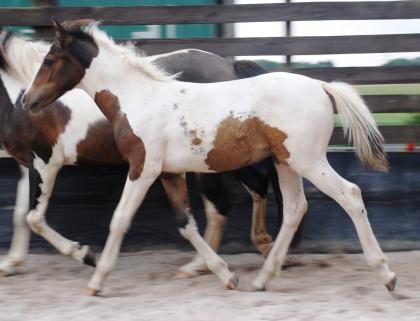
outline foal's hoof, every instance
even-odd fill
[[[188,273],[181,270],[177,270],[176,274],[175,275],[175,279],[185,279],[193,277],[192,275],[188,274]]]
[[[266,287],[264,286],[259,286],[253,285],[254,291],[257,292],[262,292],[266,291]]]
[[[84,258],[83,259],[83,263],[90,266],[95,267],[96,267],[96,254],[89,248]]]
[[[392,292],[395,288],[397,282],[397,278],[395,275],[391,280],[386,283],[386,285],[385,285],[389,292]]]
[[[266,289],[265,284],[261,284],[261,282],[257,282],[255,279],[252,284],[253,290],[256,292],[261,292],[266,291]]]
[[[99,294],[100,290],[95,289],[91,288],[87,288],[86,293],[87,296],[97,296]]]
[[[237,275],[238,274],[233,274],[233,275],[230,281],[226,284],[226,288],[229,290],[235,290],[239,283],[239,279]]]

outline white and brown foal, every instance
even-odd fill
[[[129,48],[115,44],[96,24],[88,21],[69,21],[62,26],[55,22],[57,36],[24,100],[26,110],[38,110],[52,102],[68,90],[78,86],[90,95],[112,124],[117,145],[129,163],[129,172],[121,200],[114,213],[106,246],[88,287],[91,294],[99,292],[115,264],[123,237],[137,208],[142,202],[150,186],[163,171],[176,174],[186,172],[222,172],[242,167],[256,162],[271,155],[275,157],[283,199],[284,223],[263,267],[253,283],[255,289],[263,289],[268,281],[279,272],[291,240],[307,208],[302,181],[303,176],[340,204],[350,216],[357,230],[368,264],[375,268],[390,291],[395,287],[396,275],[389,269],[386,258],[371,229],[359,188],[338,175],[327,161],[326,152],[334,124],[333,97],[338,112],[342,118],[345,131],[354,142],[357,154],[362,162],[375,169],[386,170],[388,165],[383,148],[383,139],[367,107],[353,88],[345,83],[328,83],[291,73],[273,73],[251,78],[227,82],[208,84],[182,83],[170,77]],[[196,231],[196,225],[191,215],[180,231],[187,239]]]
[[[26,223],[26,217],[30,208],[29,223],[36,232],[47,239],[63,253],[87,264],[95,265],[94,256],[87,246],[81,246],[77,243],[63,237],[48,226],[44,217],[57,173],[63,165],[110,164],[118,165],[126,163],[115,144],[112,127],[90,98],[81,90],[74,90],[68,93],[38,114],[26,113],[22,108],[19,97],[34,76],[50,46],[42,42],[29,41],[16,36],[8,31],[1,31],[0,39],[0,141],[21,165],[22,177],[18,184],[17,197],[14,215],[14,230],[11,248],[7,257],[0,262],[0,273],[6,275],[14,275],[27,254],[29,242],[29,227]],[[220,57],[196,50],[188,50],[148,58],[162,65],[170,64],[172,70],[186,70],[182,77],[199,81],[214,81],[235,78],[234,68]],[[223,189],[220,178],[207,174],[200,178],[208,222],[206,229],[205,239],[215,251],[218,248],[227,211],[226,201],[219,194]],[[254,200],[252,239],[265,255],[270,245],[271,239],[265,231],[264,213],[267,184],[266,179],[250,167],[235,173],[235,177],[249,189]],[[174,207],[181,212],[189,207],[183,178],[169,174],[162,174],[161,180]],[[194,275],[207,266],[201,257],[197,256],[191,263],[181,267],[180,272],[189,276]],[[204,70],[189,69],[186,62],[198,64],[204,58],[211,67],[212,72],[219,70],[218,74],[206,74]],[[27,184],[31,175],[31,189]],[[254,67],[246,64],[247,68]],[[31,201],[27,202],[30,194]],[[256,67],[258,73],[262,71]]]

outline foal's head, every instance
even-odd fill
[[[44,60],[36,76],[30,89],[24,97],[24,105],[26,110],[36,111],[50,104],[66,92],[76,87],[83,78],[92,61],[98,54],[99,49],[94,40],[84,29],[95,23],[95,21],[87,19],[72,21],[68,21],[61,24],[53,18],[53,23],[56,31],[56,35],[54,43]]]

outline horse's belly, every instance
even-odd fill
[[[173,173],[196,172],[214,172],[211,170],[209,170],[208,165],[204,162],[204,158],[201,156],[183,155],[180,153],[173,153],[165,157],[163,164],[163,171]]]

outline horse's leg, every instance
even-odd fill
[[[147,170],[144,168],[139,179],[131,180],[128,176],[120,200],[115,210],[110,225],[110,231],[102,254],[99,260],[95,271],[88,284],[87,295],[96,295],[102,288],[106,277],[108,277],[116,263],[118,255],[120,251],[122,241],[131,224],[132,219],[143,200],[149,188],[159,175],[158,171]]]
[[[202,238],[199,233],[194,219],[191,213],[188,198],[188,192],[185,178],[181,175],[177,174],[167,174],[161,176],[162,182],[168,196],[173,206],[176,210],[178,227],[181,235],[193,245],[204,262],[204,266],[208,267],[214,274],[216,274],[223,283],[228,289],[232,289],[236,287],[237,279],[235,275],[230,272],[226,264],[212,249]],[[214,245],[218,245],[220,237]]]
[[[389,269],[386,256],[382,251],[372,230],[368,219],[367,214],[362,198],[360,188],[356,185],[344,179],[335,172],[326,159],[317,163],[318,165],[304,172],[304,176],[308,179],[318,188],[324,193],[331,197],[347,212],[354,224],[368,265],[374,268],[379,274],[388,290],[391,291],[394,289],[396,282],[396,274]]]
[[[32,176],[31,181],[34,183],[30,185],[31,202],[30,207],[31,209],[27,217],[27,221],[33,232],[41,236],[62,253],[88,265],[95,266],[95,255],[90,250],[88,245],[80,246],[78,242],[74,242],[62,236],[48,225],[45,218],[45,215],[57,174],[61,167],[61,165],[51,165],[45,164],[41,159],[34,159],[34,165],[30,170]]]
[[[26,222],[26,215],[28,214],[29,206],[29,170],[23,166],[19,166],[21,172],[21,176],[18,182],[16,200],[13,215],[13,233],[11,245],[7,256],[0,264],[0,275],[6,276],[16,274],[17,272],[17,267],[21,265],[28,251],[30,238],[30,229]]]
[[[207,221],[204,238],[211,248],[216,252],[218,251],[223,232],[224,227],[226,223],[229,209],[230,206],[227,192],[222,179],[222,174],[196,174],[199,189],[203,200]],[[210,272],[204,260],[200,255],[196,255],[193,260],[179,268],[177,274],[179,278],[193,277],[203,273]]]
[[[272,246],[272,237],[267,233],[266,222],[266,208],[267,202],[268,178],[253,168],[251,167],[245,167],[231,172],[234,177],[242,183],[251,196],[253,201],[252,217],[251,238],[252,241],[262,255],[267,256]]]
[[[267,172],[268,177],[271,183],[276,202],[277,206],[278,216],[278,227],[280,228],[283,220],[283,216],[282,197],[280,189],[277,171],[274,165],[272,158],[267,158],[264,162]],[[304,217],[295,234],[290,245],[289,250],[296,248],[300,244],[301,240],[301,236],[305,217]],[[290,266],[303,265],[295,256],[288,255],[285,260],[284,265]]]
[[[276,168],[279,178],[280,186],[283,199],[283,221],[279,233],[269,254],[265,261],[262,269],[252,284],[256,290],[263,290],[270,279],[279,273],[286,254],[293,237],[306,211],[307,205],[306,199],[304,194],[302,178],[288,166],[281,164],[276,164]]]

